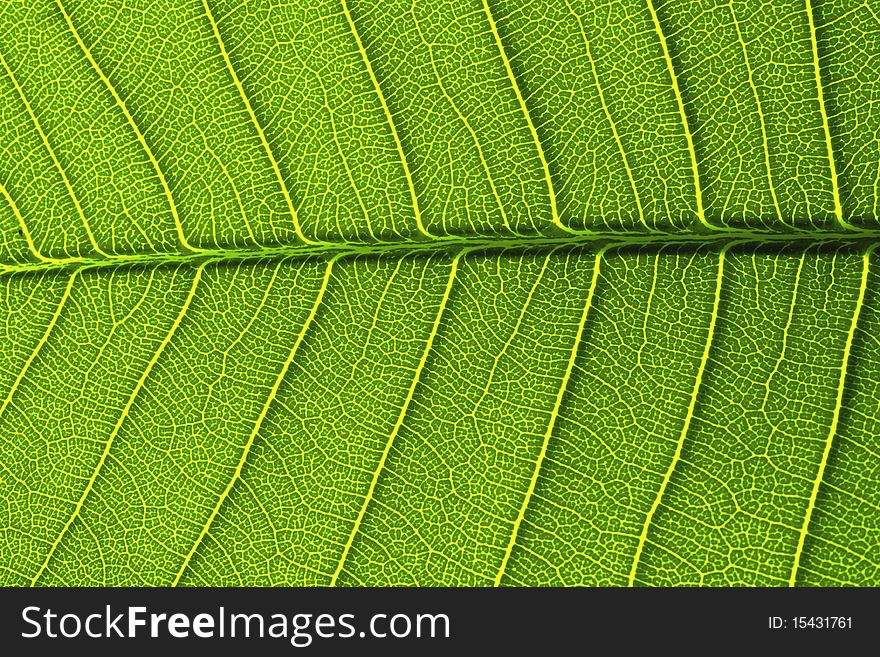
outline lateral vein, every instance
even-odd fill
[[[171,193],[170,188],[163,172],[153,152],[130,112],[114,86],[98,64],[80,36],[74,25],[70,16],[62,4],[60,0],[55,1],[80,48],[93,68],[105,85],[122,111],[129,125],[134,132],[138,141],[144,150],[151,164],[157,175],[173,217],[178,238],[185,249],[191,252],[201,251],[189,243],[185,236],[176,204]]]
[[[178,585],[193,556],[209,530],[235,483],[239,480],[250,450],[286,375],[315,317],[323,299],[335,263],[339,256],[329,259],[322,281],[311,309],[293,345],[276,378],[264,404],[257,418],[242,452],[233,475],[225,488],[191,548],[186,556],[171,585],[173,588]]]
[[[522,113],[525,118],[541,164],[547,188],[551,206],[552,220],[557,227],[567,232],[575,234],[579,232],[562,223],[558,212],[556,194],[550,173],[549,166],[542,144],[520,88],[518,80],[514,74],[495,20],[488,4],[488,0],[482,0],[484,10],[489,22],[491,31],[506,71],[507,76],[515,94]]]
[[[238,92],[244,103],[247,112],[257,132],[264,150],[269,160],[278,183],[280,187],[293,222],[295,233],[302,242],[308,245],[315,245],[319,242],[306,238],[301,229],[297,212],[295,208],[289,191],[280,170],[279,166],[266,137],[261,124],[257,118],[249,99],[232,64],[207,0],[202,0],[203,6],[228,71]]]
[[[534,281],[522,306],[508,338],[501,349],[492,360],[492,365],[480,396],[474,404],[472,413],[475,413],[489,393],[492,386],[499,366],[502,359],[519,333],[524,320],[539,288],[549,265],[550,259],[557,250],[553,249],[546,254],[540,270]]]
[[[639,539],[628,580],[628,586],[634,586],[636,573],[647,537],[648,531],[654,516],[661,502],[672,475],[680,459],[683,447],[694,413],[696,402],[708,360],[713,339],[719,311],[726,253],[731,246],[726,244],[719,254],[719,261],[714,294],[713,307],[707,336],[691,394],[687,411],[672,460],[664,476],[660,487],[653,503],[646,517]]]
[[[0,182],[0,193],[11,208],[17,220],[22,233],[30,251],[41,263],[52,264],[65,264],[73,261],[72,260],[51,258],[43,255],[36,245],[28,227],[16,203],[9,194],[5,186]]]
[[[761,131],[764,160],[765,167],[769,189],[778,220],[782,221],[782,214],[772,177],[767,133],[765,117],[757,87],[754,80],[754,76],[747,50],[745,41],[741,31],[740,23],[735,12],[732,0],[727,6],[729,7],[741,49],[748,76],[749,85],[756,103]]]
[[[821,78],[817,39],[817,31],[815,25],[811,0],[805,0],[807,19],[808,17],[815,82],[817,89],[819,108],[822,120],[827,156],[829,163],[834,203],[834,212],[836,220],[842,228],[851,230],[855,227],[844,220],[840,196],[838,176],[831,138],[829,120],[825,104],[824,90]]]
[[[386,462],[393,443],[401,428],[418,383],[439,328],[450,294],[456,274],[459,261],[466,252],[463,250],[456,255],[451,264],[449,276],[433,324],[398,417],[391,431],[371,480],[366,496],[344,547],[339,561],[330,581],[330,586],[335,586],[347,560],[348,555],[374,493],[377,482]]]
[[[36,129],[55,166],[61,177],[66,189],[72,200],[87,234],[90,244],[96,253],[106,258],[112,257],[100,248],[95,238],[85,214],[68,178],[35,113],[23,90],[2,55],[0,55],[0,63],[9,77],[32,122]]]
[[[681,120],[689,154],[690,163],[694,179],[698,219],[703,226],[712,230],[721,230],[723,229],[708,222],[705,215],[702,192],[693,137],[689,125],[684,106],[684,102],[673,63],[668,48],[667,42],[652,0],[646,0],[655,30],[658,36],[667,68],[669,73]]]
[[[600,82],[589,42],[586,37],[580,17],[577,16],[591,69],[604,115],[610,127],[623,163],[638,210],[640,222],[648,231],[656,232],[657,229],[649,226],[646,220],[643,207],[630,163],[615,122],[612,117]]]
[[[761,407],[762,413],[765,409],[771,393],[771,383],[785,360],[789,346],[789,336],[798,302],[798,298],[806,255],[806,251],[804,251],[799,258],[794,281],[792,286],[793,290],[784,327],[782,333],[782,346],[773,367],[767,377],[764,384],[765,391]]]
[[[78,501],[72,514],[51,546],[43,563],[30,582],[34,587],[46,569],[62,540],[80,513],[86,499],[91,491],[108,456],[112,445],[131,409],[136,398],[143,387],[150,373],[180,325],[192,301],[203,270],[207,263],[203,263],[196,269],[190,289],[178,314],[167,333],[154,353],[136,384],[120,414],[104,446],[101,456]]]
[[[392,135],[405,175],[418,230],[426,237],[433,239],[437,237],[430,233],[424,225],[411,171],[392,115],[371,63],[348,6],[347,0],[341,0],[344,14],[355,39],[360,54],[376,92]]]
[[[835,435],[838,427],[842,406],[849,361],[852,349],[852,344],[864,303],[870,267],[870,258],[877,245],[868,248],[862,256],[862,265],[861,280],[855,307],[850,324],[845,344],[832,417],[816,477],[813,484],[804,519],[799,535],[789,582],[789,587],[795,587],[796,579],[811,518],[822,482]]]
[[[563,399],[576,361],[587,319],[597,285],[601,261],[608,247],[599,250],[595,257],[590,285],[564,374],[561,381],[550,416],[539,454],[536,460],[528,488],[514,523],[510,538],[505,550],[499,570],[494,579],[494,586],[499,587],[505,572],[523,520],[528,506],[534,492],[543,462],[547,452],[550,439],[556,424]]]
[[[0,418],[11,402],[13,396],[21,382],[25,376],[32,363],[48,340],[50,334],[54,328],[61,313],[70,295],[73,285],[80,270],[75,270],[70,276],[64,291],[48,324],[46,329],[34,349],[30,354],[16,378],[0,409]]]

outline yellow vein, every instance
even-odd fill
[[[54,328],[61,313],[70,295],[73,285],[80,270],[75,270],[69,277],[66,287],[56,308],[42,336],[35,347],[30,354],[15,380],[0,409],[0,416],[2,416],[11,402],[15,392],[29,369],[32,363],[48,340],[50,334]]]
[[[451,264],[449,276],[432,327],[399,414],[390,434],[374,473],[363,503],[344,547],[339,561],[330,581],[330,586],[335,586],[347,560],[348,555],[374,493],[381,472],[382,472],[394,441],[400,430],[422,373],[436,336],[447,304],[456,274],[459,261],[467,251],[463,250],[456,255]]]
[[[55,259],[44,256],[37,247],[15,201],[12,199],[4,185],[0,184],[0,192],[11,208],[18,222],[23,235],[32,254],[42,263],[61,264],[74,261],[66,259]]]
[[[491,390],[500,362],[520,332],[522,324],[525,319],[550,263],[550,259],[555,253],[557,249],[551,249],[544,258],[541,268],[532,285],[516,319],[513,328],[503,346],[493,358],[492,363],[486,383],[480,396],[473,405],[471,416],[475,413]]]
[[[833,193],[835,218],[840,226],[846,229],[853,229],[854,227],[844,220],[839,190],[838,177],[831,139],[828,114],[826,110],[823,85],[821,80],[817,39],[817,33],[814,21],[811,0],[806,0],[806,11],[809,25],[815,81],[817,89],[819,108],[822,120],[827,156],[829,162]]]
[[[782,215],[774,185],[771,171],[767,132],[764,113],[756,85],[754,80],[754,76],[747,50],[745,41],[742,34],[739,21],[734,10],[733,1],[728,4],[731,13],[747,71],[749,84],[757,106],[761,131],[765,167],[769,188],[778,219],[782,222]]]
[[[20,85],[2,55],[0,55],[0,63],[6,72],[14,86],[29,116],[63,181],[67,191],[71,198],[84,227],[93,250],[100,255],[106,257],[111,257],[99,247],[77,197],[66,174],[36,116]]]
[[[520,235],[511,227],[504,204],[501,199],[480,141],[475,131],[452,97],[447,90],[437,67],[432,45],[427,41],[421,28],[420,22],[416,16],[416,1],[413,0],[410,11],[417,32],[421,42],[427,49],[433,72],[440,92],[450,105],[457,117],[465,126],[474,144],[493,196],[501,214],[502,220],[506,229],[515,235]]]
[[[612,117],[600,82],[589,42],[586,38],[582,23],[581,25],[581,31],[594,80],[602,108],[607,121],[610,126],[627,174],[628,180],[638,208],[640,223],[647,229],[651,231],[656,231],[654,227],[649,227],[645,218],[642,203],[637,188],[632,170],[630,166],[629,159],[624,148],[615,122]],[[578,21],[580,24],[580,16],[577,16]]]
[[[559,228],[567,232],[576,233],[577,231],[563,224],[559,216],[555,191],[546,157],[534,123],[528,110],[518,82],[514,74],[508,58],[495,21],[488,4],[487,0],[483,0],[483,8],[488,19],[493,36],[510,82],[528,126],[532,138],[535,145],[542,168],[549,195],[553,222]]]
[[[70,517],[53,543],[48,552],[43,563],[31,581],[31,586],[35,585],[47,567],[54,553],[64,537],[80,513],[84,503],[95,483],[107,459],[112,445],[124,422],[128,417],[135,400],[145,383],[153,368],[180,325],[192,301],[203,270],[207,263],[203,263],[196,269],[190,289],[178,314],[164,338],[158,346],[137,382],[119,416],[106,442],[98,462]]]
[[[264,150],[269,160],[282,192],[294,225],[294,229],[297,236],[304,244],[315,245],[319,243],[306,238],[301,229],[297,212],[293,204],[289,191],[281,173],[278,163],[272,152],[271,148],[241,83],[234,69],[207,0],[201,0],[228,71],[243,101],[250,118],[257,132]]]
[[[862,258],[863,265],[861,275],[861,280],[855,307],[850,324],[845,344],[832,419],[819,466],[809,499],[803,524],[801,528],[794,557],[794,561],[789,581],[789,586],[794,587],[811,518],[822,482],[834,438],[837,430],[841,412],[847,374],[848,365],[855,333],[863,306],[867,287],[871,255],[877,247],[874,245],[866,250]]]
[[[343,150],[339,137],[339,133],[337,129],[335,112],[330,104],[326,88],[323,81],[320,76],[316,74],[316,82],[321,89],[324,101],[324,106],[330,119],[332,138],[338,155],[342,163],[349,182],[354,192],[367,226],[367,229],[372,240],[376,242],[376,237],[368,211],[362,197],[359,186],[356,182],[348,160]],[[337,227],[341,233],[343,232],[337,220]]]
[[[351,371],[355,372],[357,367],[366,359],[371,342],[375,335],[380,316],[380,312],[384,310],[385,303],[388,293],[392,286],[401,268],[404,258],[396,258],[395,266],[385,285],[375,306],[370,327],[367,332],[363,345],[360,356]]]
[[[874,199],[873,207],[872,209],[874,218],[880,214],[880,161],[878,161],[877,171],[877,175],[875,176],[874,191],[873,197]],[[867,232],[863,230],[862,232]]]
[[[223,160],[209,146],[205,145],[205,149],[213,158],[219,166],[235,196],[236,202],[246,230],[250,239],[256,244],[258,243],[246,211],[239,191],[234,178],[229,172]],[[219,244],[216,232],[216,222],[213,222],[212,229],[214,244]]]
[[[215,506],[201,530],[199,535],[186,556],[171,585],[173,587],[178,585],[191,560],[207,533],[234,485],[239,479],[250,450],[258,434],[272,404],[305,336],[315,317],[326,291],[334,264],[340,256],[338,255],[329,260],[314,302],[292,347],[277,376],[244,447],[232,477],[221,494]]]
[[[688,407],[674,454],[651,508],[646,517],[639,539],[628,580],[628,586],[634,586],[636,573],[647,537],[648,531],[654,516],[661,502],[672,475],[680,459],[684,442],[694,415],[695,406],[703,377],[708,361],[719,311],[726,253],[731,245],[725,245],[720,252],[714,295],[713,307],[710,319],[707,337],[697,372]]]
[[[703,204],[702,192],[695,149],[692,135],[685,111],[683,98],[664,34],[652,0],[646,0],[659,41],[670,77],[687,144],[695,187],[698,220],[705,227],[714,230],[722,229],[709,223],[706,219]]]
[[[798,304],[798,297],[807,250],[804,250],[799,258],[794,281],[792,286],[793,290],[785,325],[782,334],[782,347],[771,371],[764,384],[765,391],[760,411],[764,412],[771,392],[771,386],[773,379],[777,374],[781,365],[785,360],[787,354],[789,343],[789,336],[793,321],[793,317]]]
[[[179,240],[186,249],[192,252],[200,251],[189,243],[184,234],[183,229],[176,205],[165,177],[152,150],[147,143],[143,134],[137,125],[124,102],[109,79],[104,73],[81,38],[70,17],[60,0],[55,0],[57,5],[80,48],[119,106],[145,152],[151,164],[157,175],[170,208]]]
[[[342,0],[343,12],[356,41],[360,54],[377,94],[391,132],[405,175],[418,229],[425,237],[436,238],[427,229],[423,223],[420,207],[415,189],[411,171],[400,140],[396,125],[376,76],[362,40],[352,17],[346,0]]]
[[[863,229],[858,232],[834,232],[820,231],[793,234],[768,231],[726,229],[710,233],[659,233],[600,231],[573,236],[569,235],[508,237],[476,236],[471,237],[443,236],[433,241],[402,239],[395,242],[353,242],[323,243],[313,246],[305,246],[299,243],[268,247],[214,248],[201,253],[141,253],[126,255],[114,255],[109,258],[73,257],[57,263],[30,262],[11,264],[0,264],[0,276],[47,271],[58,272],[88,265],[89,269],[107,270],[125,266],[153,266],[177,264],[196,264],[209,257],[214,262],[252,261],[288,257],[326,257],[339,253],[350,255],[369,255],[450,253],[466,246],[469,250],[478,249],[520,250],[533,247],[572,246],[584,246],[609,243],[618,246],[709,245],[718,246],[727,243],[842,245],[880,238],[880,230]]]
[[[648,370],[642,361],[645,348],[650,344],[648,336],[648,325],[649,321],[653,316],[653,306],[657,290],[658,272],[660,261],[660,256],[663,251],[662,245],[653,258],[651,285],[647,298],[646,309],[643,317],[642,328],[643,341],[639,346],[636,357],[638,367],[647,374]],[[684,272],[689,268],[691,263],[690,262],[684,266]]]
[[[566,369],[563,375],[551,413],[548,424],[535,465],[530,482],[517,516],[514,522],[511,536],[505,550],[499,570],[494,580],[494,586],[499,587],[507,566],[529,503],[535,489],[543,461],[546,455],[550,439],[556,424],[561,406],[577,357],[587,319],[597,285],[601,261],[608,247],[599,250],[595,257],[590,285],[587,296],[570,353]]]

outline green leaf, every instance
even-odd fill
[[[163,0],[145,5],[128,0],[5,0],[0,17],[0,584],[15,585],[879,585],[880,576],[880,266],[880,9],[873,0],[668,0],[440,0],[433,2]]]

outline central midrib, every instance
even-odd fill
[[[593,232],[576,235],[509,237],[452,237],[429,240],[374,243],[337,243],[297,244],[272,247],[202,249],[196,252],[138,253],[121,255],[72,257],[44,262],[34,262],[0,265],[0,276],[19,273],[55,271],[61,272],[85,269],[112,269],[128,266],[159,266],[165,264],[200,264],[206,261],[214,262],[355,255],[398,255],[423,253],[428,254],[446,251],[453,253],[463,250],[521,250],[536,248],[592,246],[613,247],[639,246],[660,248],[677,245],[705,246],[719,250],[736,244],[813,246],[823,244],[880,243],[880,228],[845,232],[806,232],[777,233],[741,230],[731,230],[720,233],[704,233],[678,234],[674,233],[628,234],[605,232]]]

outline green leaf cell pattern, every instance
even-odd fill
[[[288,0],[1,0],[0,31],[0,584],[15,586],[89,585],[880,586],[880,110],[880,4],[875,0],[439,0],[434,3]]]

